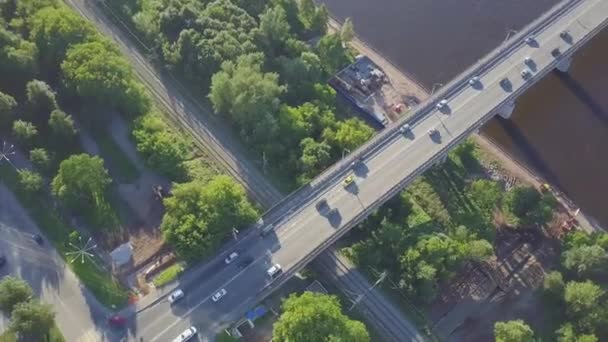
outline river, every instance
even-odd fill
[[[608,31],[604,31],[576,54],[571,68],[567,74],[551,73],[519,98],[511,120],[494,119],[483,128],[482,133],[540,174],[578,204],[584,212],[596,219],[604,227],[608,226],[608,208],[603,195],[608,192],[608,98],[605,94],[608,84]],[[446,83],[503,41],[510,30],[518,30],[555,4],[558,0],[512,0],[506,1],[480,0],[319,0],[327,5],[332,15],[340,21],[347,17],[352,17],[357,35],[393,63],[428,89],[437,83]]]

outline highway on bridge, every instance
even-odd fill
[[[420,113],[409,120],[412,130],[407,134],[401,134],[396,127],[389,128],[372,147],[363,147],[364,154],[353,153],[355,157],[363,156],[363,161],[355,166],[339,169],[304,197],[291,198],[298,203],[285,206],[285,212],[275,224],[275,231],[265,237],[252,233],[245,235],[238,244],[241,256],[250,255],[256,260],[243,270],[233,264],[225,265],[222,260],[225,254],[219,255],[208,264],[208,273],[188,285],[184,300],[172,306],[164,300],[139,313],[131,337],[136,341],[169,341],[193,324],[201,333],[201,340],[211,336],[226,324],[242,317],[243,313],[278,286],[370,212],[405,186],[418,175],[443,157],[447,151],[492,117],[505,104],[511,101],[537,79],[554,68],[557,62],[551,52],[557,47],[566,55],[577,48],[606,25],[608,14],[608,0],[584,0],[575,5],[536,29],[534,34],[537,44],[516,43],[510,51],[503,45],[502,60],[479,74],[480,86],[446,86],[441,96],[446,96],[449,109],[442,112],[435,109],[433,103],[421,106]],[[330,206],[338,211],[332,215],[321,215],[314,206],[321,198],[325,198]],[[265,271],[274,263],[281,264],[285,273],[271,282]],[[532,77],[526,80],[520,74],[525,67],[524,57],[533,58]],[[227,294],[218,303],[209,298],[217,289],[226,288]],[[403,330],[402,340],[422,340],[421,336]],[[499,83],[505,77],[510,80],[512,89],[506,91]],[[345,187],[341,181],[351,175],[355,178],[352,184]],[[436,129],[438,133],[433,139],[429,134],[430,129]],[[569,32],[567,40],[559,34],[565,30]],[[459,82],[466,85],[466,77]]]

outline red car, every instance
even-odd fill
[[[127,322],[127,320],[125,317],[117,315],[110,317],[108,321],[111,326],[116,327],[124,327]]]

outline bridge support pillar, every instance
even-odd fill
[[[572,59],[571,57],[563,57],[559,62],[556,67],[557,70],[563,73],[567,73],[571,65]]]
[[[498,110],[498,115],[505,119],[510,119],[511,116],[515,108],[515,102],[509,102],[505,104],[499,109]]]

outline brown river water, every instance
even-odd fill
[[[577,53],[568,74],[551,73],[518,99],[516,109],[510,120],[493,119],[481,132],[529,167],[536,170],[546,179],[578,204],[585,213],[598,220],[601,225],[608,228],[608,202],[604,196],[608,190],[608,31],[604,30]],[[332,15],[340,21],[347,17],[352,17],[358,36],[429,90],[437,83],[446,83],[505,39],[509,31],[521,28],[559,1],[552,0],[318,0],[327,5]]]

